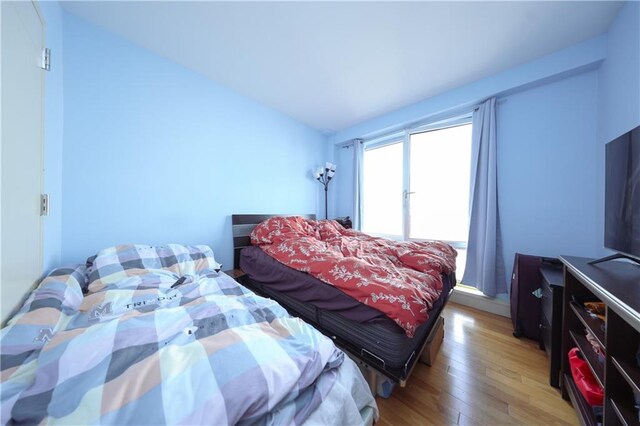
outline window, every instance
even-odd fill
[[[457,278],[462,278],[466,258],[469,212],[471,148],[471,134],[472,126],[469,121],[459,125],[410,134],[410,185],[411,191],[409,207],[409,239],[433,239],[446,241],[458,250],[457,266]]]
[[[403,212],[402,199],[403,177],[403,145],[402,140],[397,140],[385,145],[365,148],[363,159],[363,209],[362,228],[364,232],[388,237],[401,239],[403,234]]]
[[[466,116],[406,132],[384,140],[365,143],[363,166],[363,205],[362,230],[367,233],[405,240],[442,240],[448,242],[458,250],[457,269],[458,278],[462,277],[466,259],[469,213],[472,117]]]

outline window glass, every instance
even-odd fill
[[[466,242],[468,237],[469,192],[471,143],[471,123],[463,125],[413,134],[410,137],[410,185],[412,193],[410,197],[410,239],[434,239],[452,242]]]
[[[403,203],[402,197],[403,175],[403,147],[402,140],[385,146],[369,149],[365,149],[363,159],[363,211],[362,230],[368,233],[402,237],[402,215]]]

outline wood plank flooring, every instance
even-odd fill
[[[389,399],[377,398],[380,414],[379,425],[414,425],[517,424],[540,425],[576,425],[578,421],[570,404],[562,399],[559,391],[548,384],[549,365],[546,353],[538,348],[538,343],[528,339],[517,339],[512,336],[512,327],[509,319],[449,302],[443,314],[445,321],[445,339],[432,367],[421,364],[417,365],[405,388],[397,387]]]

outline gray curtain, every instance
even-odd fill
[[[356,139],[353,143],[354,153],[354,190],[352,227],[356,230],[361,230],[362,222],[363,200],[362,194],[363,194],[362,188],[363,182],[363,171],[362,169],[363,163],[364,145],[360,139]]]
[[[496,128],[496,98],[491,98],[479,106],[473,114],[471,179],[470,196],[470,221],[466,264],[462,282],[478,289],[485,295],[492,297],[499,293],[503,293],[507,290],[499,222],[497,183],[497,151]]]

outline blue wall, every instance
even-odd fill
[[[45,74],[44,151],[44,192],[49,194],[50,204],[49,216],[43,219],[43,268],[45,273],[60,264],[61,257],[62,195],[62,163],[63,141],[63,71],[64,67],[63,32],[63,12],[58,2],[47,2],[39,2],[40,8],[44,15],[46,26],[46,45],[52,50],[52,63],[51,70]]]
[[[610,28],[607,39],[607,58],[599,69],[598,80],[598,144],[597,153],[598,159],[596,173],[597,181],[598,207],[597,211],[599,257],[611,253],[603,248],[604,232],[604,150],[605,144],[640,124],[640,2],[634,1],[626,4],[622,9]]]
[[[284,213],[317,212],[320,205],[320,185],[312,179],[310,169],[326,159],[326,139],[320,133],[182,67],[66,13],[64,19],[64,117],[62,262],[79,262],[105,246],[127,243],[163,244],[169,242],[212,245],[219,261],[227,267],[232,267],[232,243],[230,217],[232,213]]]
[[[509,96],[505,102],[498,104],[497,119],[498,133],[498,196],[503,239],[503,251],[508,275],[512,269],[513,259],[516,252],[554,257],[561,255],[595,256],[600,238],[596,231],[597,217],[596,177],[593,171],[596,166],[597,72],[593,71]]]
[[[599,127],[598,132],[600,141],[604,143],[613,140],[618,136],[640,124],[640,2],[634,1],[626,4],[622,9],[608,32],[607,45],[607,56],[599,71]]]

